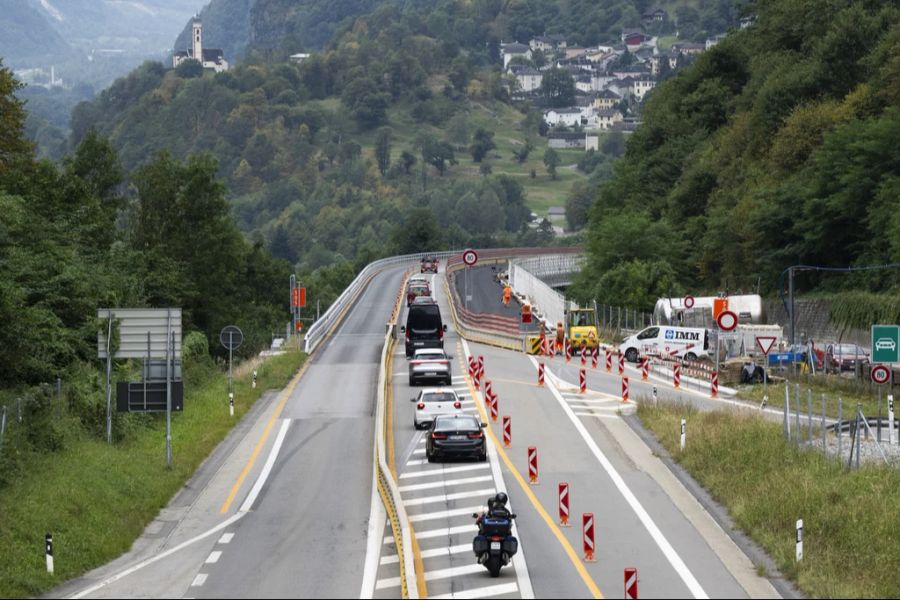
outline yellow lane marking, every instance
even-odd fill
[[[289,384],[282,392],[280,401],[255,447],[245,466],[220,509],[220,513],[226,513],[234,499],[244,480],[251,470],[259,454],[267,439],[272,428],[279,417],[288,399],[296,386],[307,369],[310,363],[309,356],[302,368]]]
[[[544,520],[557,539],[581,577],[583,581],[594,598],[604,598],[603,594],[588,572],[578,555],[555,522],[546,511],[531,489],[529,485],[514,465],[489,425],[486,430],[493,445],[501,458],[539,514]],[[483,401],[476,401],[476,405],[483,421],[487,422],[487,414],[483,406]],[[476,391],[467,374],[466,379],[473,398],[475,398]]]

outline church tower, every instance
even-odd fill
[[[202,47],[202,23],[198,17],[194,17],[192,24],[192,58],[202,63],[203,63]]]

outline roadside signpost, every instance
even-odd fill
[[[230,415],[234,416],[234,399],[232,370],[233,360],[233,351],[239,347],[243,341],[243,332],[236,326],[230,325],[225,327],[221,330],[219,338],[222,345],[229,350],[229,369],[228,392]]]
[[[472,249],[466,249],[462,255],[462,260],[466,266],[464,284],[464,305],[467,310],[468,306],[469,297],[468,290],[468,276],[469,268],[477,264],[478,258],[477,252]]]
[[[764,374],[764,394],[763,405],[766,405],[768,401],[767,387],[768,355],[775,343],[777,338],[774,336],[755,336],[755,342],[760,349],[764,357],[763,376]]]
[[[683,303],[684,307],[687,309],[692,309],[695,303],[695,299],[693,296],[689,295],[684,298]]]
[[[874,383],[881,385],[889,382],[891,375],[891,371],[888,366],[881,364],[875,364],[871,370],[871,378]]]

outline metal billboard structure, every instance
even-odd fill
[[[180,308],[100,308],[97,312],[98,320],[106,320],[106,331],[98,330],[98,357],[107,359],[107,439],[111,444],[111,364],[113,358],[139,358],[143,360],[143,380],[139,382],[130,382],[117,386],[117,405],[120,410],[147,412],[166,412],[166,453],[167,465],[171,465],[171,412],[174,406],[176,410],[182,410],[183,386],[180,381],[182,349],[182,312]],[[112,347],[114,325],[118,334],[116,348]],[[178,397],[173,399],[173,390]]]

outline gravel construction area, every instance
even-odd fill
[[[860,442],[860,463],[883,464],[885,457],[890,465],[900,467],[900,444],[889,445],[887,430],[882,430],[882,440],[880,445],[877,441],[877,432],[873,430],[873,435],[869,436],[868,440],[863,436]],[[850,457],[851,436],[844,434],[841,441],[841,460],[845,465]],[[830,433],[826,438],[827,453],[829,457],[836,457],[838,453],[838,442],[837,437]],[[812,447],[821,452],[823,444],[820,436],[817,440],[814,436]],[[809,442],[804,442],[804,446],[809,446]],[[856,461],[854,448],[854,465]],[[895,441],[896,443],[897,432],[895,432]]]

